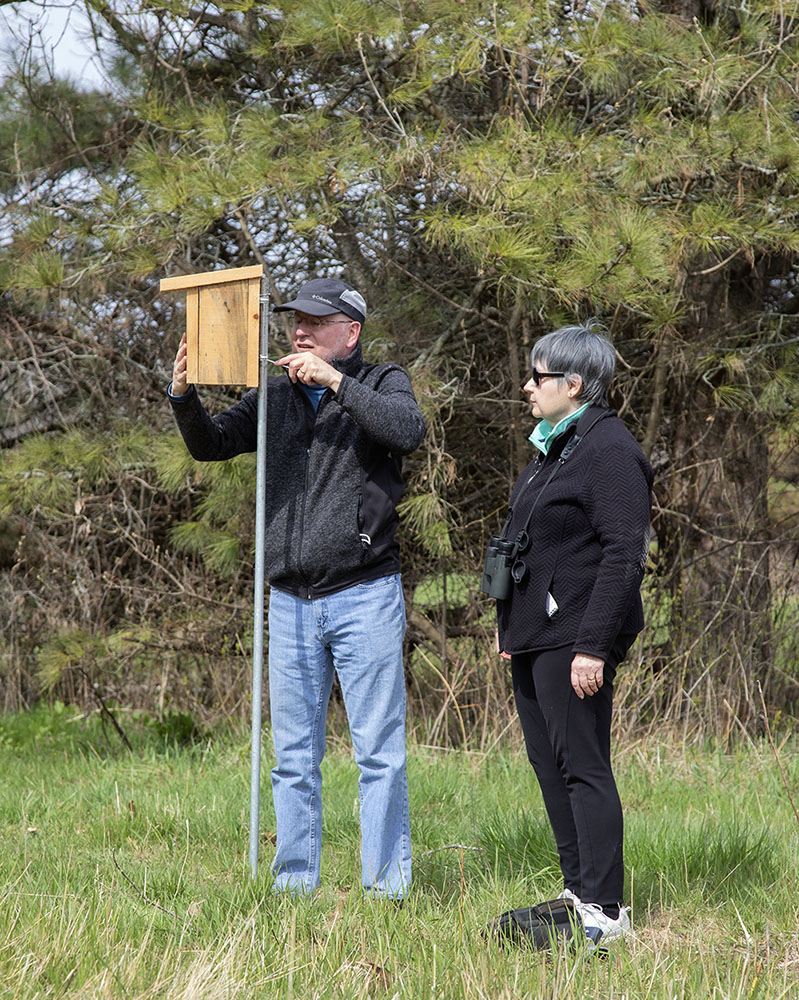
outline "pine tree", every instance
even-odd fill
[[[0,264],[6,304],[115,347],[92,362],[100,384],[103,413],[134,375],[147,387],[147,410],[156,405],[155,357],[168,366],[181,314],[155,294],[155,280],[164,274],[263,262],[277,301],[309,275],[345,273],[369,293],[366,353],[409,365],[430,425],[427,449],[407,463],[412,485],[405,503],[410,579],[478,569],[485,538],[499,527],[509,486],[529,457],[527,413],[519,392],[535,337],[574,317],[604,319],[619,351],[620,377],[615,402],[649,453],[658,473],[651,597],[670,618],[670,644],[651,645],[671,674],[676,710],[690,714],[694,701],[681,699],[711,669],[727,693],[728,713],[746,721],[758,715],[752,678],[780,696],[772,667],[770,583],[787,538],[775,540],[767,503],[770,434],[790,422],[796,396],[797,229],[796,12],[773,0],[720,4],[685,1],[662,4],[513,2],[487,7],[476,0],[426,0],[408,7],[322,0],[230,1],[198,8],[181,1],[137,15],[114,1],[88,5],[119,82],[117,98],[86,96],[21,80],[5,95],[1,128],[19,130],[21,156],[3,160],[2,195],[12,213]],[[195,511],[172,536],[186,551],[216,551],[218,569],[235,567],[241,534],[216,513]],[[455,613],[427,611],[449,635],[476,627],[487,606],[474,599]],[[128,401],[118,409],[143,417]],[[126,379],[114,374],[122,357]]]

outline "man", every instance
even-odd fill
[[[321,843],[321,762],[325,749],[325,723],[334,670],[339,677],[359,770],[363,887],[371,896],[404,899],[412,882],[405,749],[405,692],[402,654],[405,614],[399,570],[396,505],[403,489],[400,457],[418,448],[426,429],[406,371],[393,364],[365,364],[358,341],[367,311],[363,296],[350,285],[335,279],[314,279],[303,285],[296,298],[275,311],[294,310],[292,352],[278,360],[289,377],[270,377],[267,395],[267,473],[265,567],[271,586],[269,613],[269,690],[276,765],[271,772],[278,844],[272,868],[276,890],[310,894],[319,883]],[[169,396],[184,441],[195,460],[219,460],[256,449],[257,390],[218,416],[209,417],[186,378],[185,336],[176,356]]]

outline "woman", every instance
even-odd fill
[[[499,651],[510,657],[515,698],[529,759],[537,775],[556,842],[565,885],[560,898],[577,914],[591,947],[618,939],[631,929],[623,898],[622,810],[611,767],[610,740],[613,683],[616,670],[644,623],[639,588],[648,551],[652,471],[639,446],[606,402],[615,366],[615,353],[610,341],[587,326],[567,326],[540,338],[532,352],[532,376],[524,387],[539,422],[530,438],[539,453],[515,483],[502,537],[515,543],[507,560],[512,567],[512,584],[507,599],[497,600]]]

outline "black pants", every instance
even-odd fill
[[[614,919],[624,891],[622,808],[611,767],[610,738],[613,686],[616,669],[632,643],[634,636],[619,636],[605,665],[602,686],[595,695],[578,699],[570,682],[572,646],[511,656],[514,694],[525,740],[528,757],[536,773],[555,838],[565,887],[577,894],[583,902],[599,903]]]

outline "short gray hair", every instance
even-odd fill
[[[564,326],[542,337],[534,344],[531,354],[531,365],[538,361],[545,363],[548,370],[581,375],[583,384],[578,399],[582,403],[586,402],[607,407],[607,395],[615,370],[615,350],[609,339],[597,330],[603,329],[596,321],[590,320],[584,325]]]

